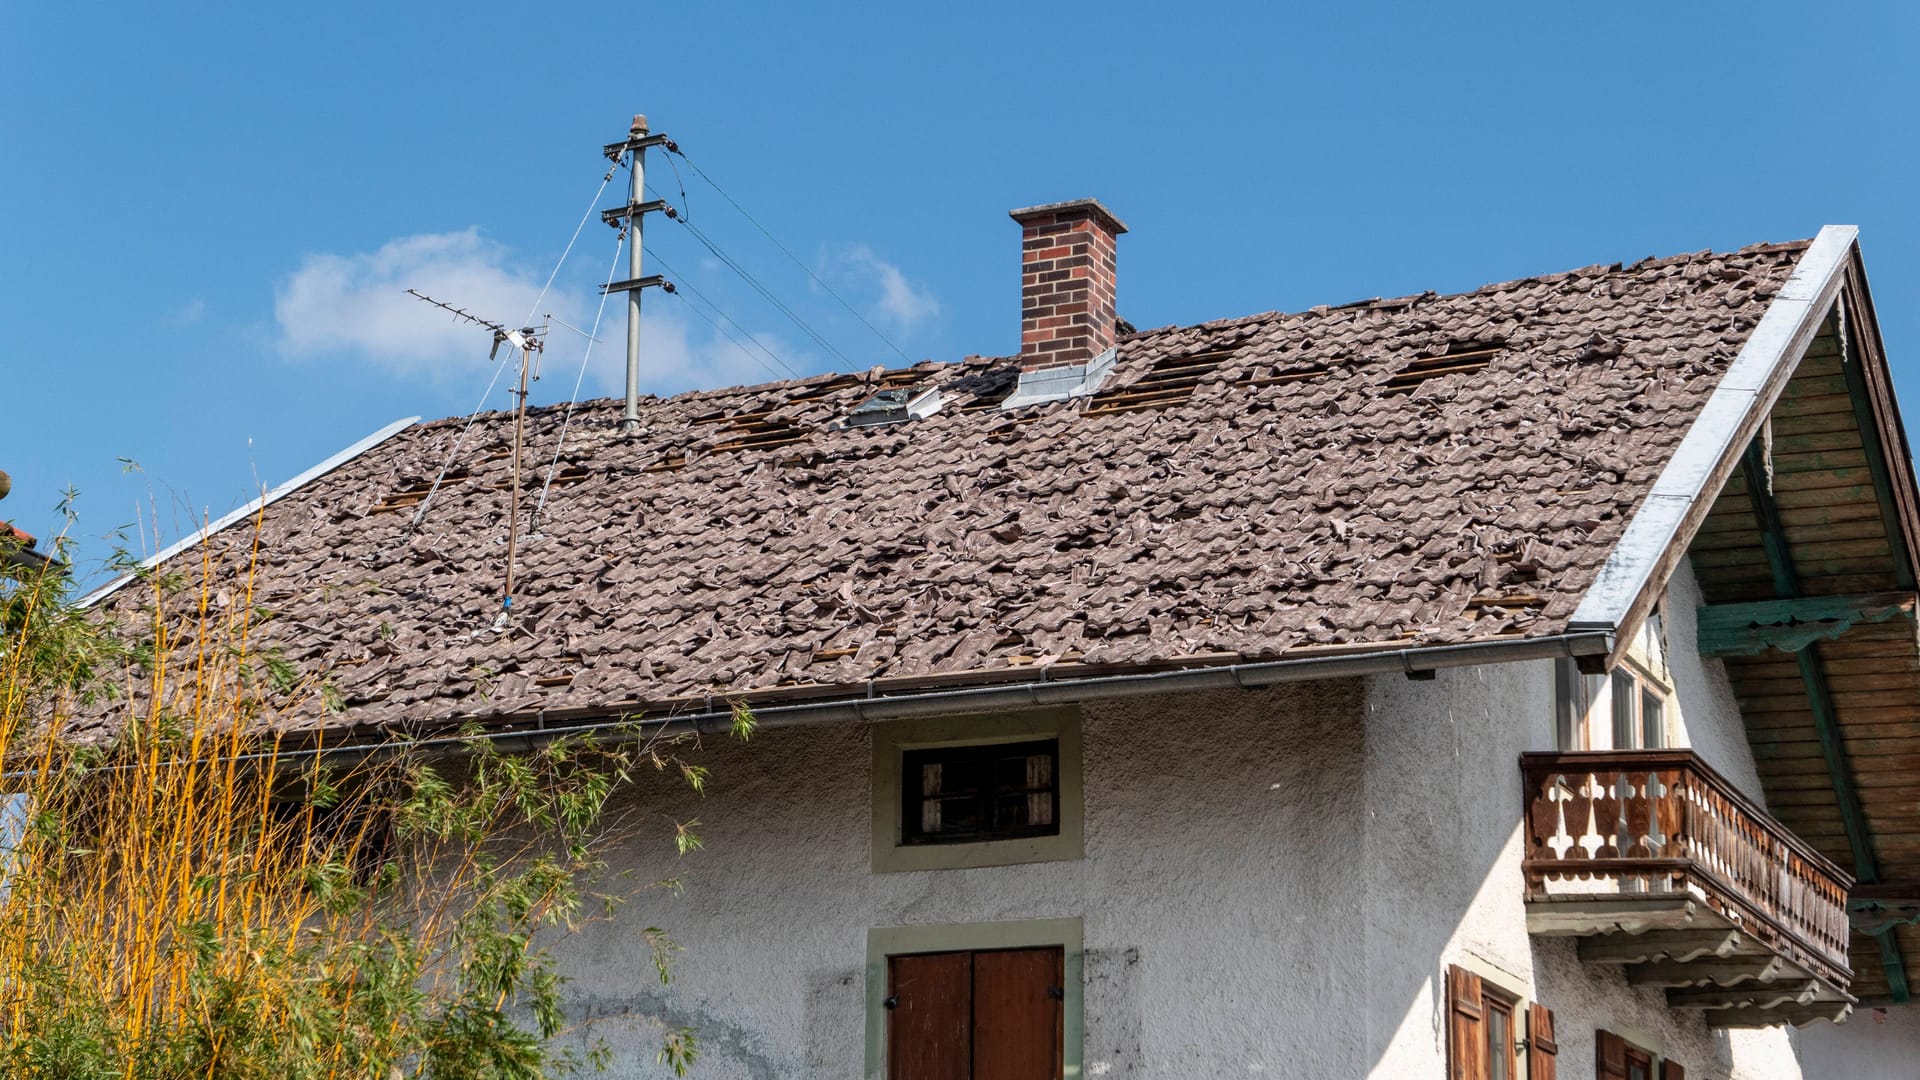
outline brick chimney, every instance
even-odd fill
[[[1023,372],[1036,372],[1071,366],[1088,367],[1114,347],[1116,339],[1116,239],[1127,227],[1098,201],[1089,198],[1012,210],[1010,216],[1022,226],[1022,329],[1020,363]]]

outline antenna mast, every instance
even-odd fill
[[[520,362],[514,424],[510,500],[508,509],[509,529],[502,610],[495,624],[496,629],[504,626],[514,593],[521,496],[521,477],[525,419],[529,378],[538,379],[538,369],[534,357],[543,352],[545,327],[522,327],[518,331],[412,289],[407,289],[408,294],[451,313],[458,320],[473,323],[492,332],[493,342],[490,358],[496,358],[502,344],[511,344],[520,351]],[[417,524],[433,494],[431,490],[414,518]]]
[[[663,285],[664,279],[658,275],[642,277],[642,240],[644,215],[649,212],[668,209],[664,200],[644,201],[644,154],[649,147],[662,145],[672,150],[674,143],[664,135],[650,134],[646,115],[635,114],[626,141],[604,145],[603,154],[616,163],[627,156],[630,170],[629,200],[626,206],[604,211],[601,219],[614,227],[624,223],[631,231],[629,254],[629,278],[603,286],[603,293],[627,292],[628,310],[625,408],[621,425],[622,434],[638,433],[639,358],[642,291],[647,287]]]

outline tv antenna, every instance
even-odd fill
[[[413,289],[407,289],[408,294],[452,314],[456,320],[468,322],[491,331],[494,341],[488,358],[497,359],[502,345],[510,345],[520,352],[519,374],[515,408],[509,512],[509,530],[502,611],[496,620],[496,626],[502,626],[510,612],[514,591],[520,504],[525,418],[530,380],[538,381],[538,358],[544,351],[545,326],[513,328],[482,317]]]

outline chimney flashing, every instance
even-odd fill
[[[1014,409],[1090,395],[1097,391],[1114,366],[1118,350],[1109,348],[1085,364],[1070,364],[1020,372],[1014,391],[997,406],[1002,410]]]

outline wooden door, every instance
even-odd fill
[[[1059,1080],[1062,1074],[1063,980],[1063,950],[1056,947],[975,953],[974,958],[974,1080]]]
[[[967,952],[890,956],[889,960],[888,1077],[892,1080],[972,1080],[972,954]]]
[[[904,955],[889,957],[888,1010],[888,1080],[1059,1080],[1063,1071],[1064,999],[1064,954],[1060,947]]]

